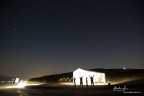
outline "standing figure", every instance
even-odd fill
[[[88,78],[86,76],[86,87],[88,87]]]
[[[76,78],[73,78],[74,86],[75,88],[76,86],[76,81],[75,83]]]
[[[94,86],[94,81],[93,80],[94,76],[89,76],[90,78],[91,83],[91,87]]]
[[[83,87],[83,77],[80,77],[80,87],[84,88]]]

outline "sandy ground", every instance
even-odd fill
[[[115,91],[113,90],[114,86],[97,86],[93,87],[89,86],[88,89],[85,85],[84,88],[79,88],[79,87],[78,85],[76,89],[74,86],[60,86],[62,85],[56,86],[57,85],[51,86],[46,85],[42,85],[40,86],[32,86],[26,87],[22,89],[12,88],[14,89],[2,89],[1,87],[0,92],[0,96],[142,96],[142,95],[144,96],[143,93],[144,87],[142,86],[129,86],[126,88],[130,88],[126,91],[135,92],[141,91],[141,93],[124,93],[121,91]],[[122,89],[122,86],[121,87]]]

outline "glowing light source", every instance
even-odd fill
[[[5,88],[25,88],[23,87],[27,86],[27,81],[25,81],[21,80],[17,85],[12,86],[8,86]]]
[[[127,70],[127,68],[125,67],[123,67],[123,70]]]
[[[23,88],[27,86],[34,86],[43,84],[45,83],[41,83],[29,84],[28,81],[24,81],[22,80],[16,85],[4,87],[7,88]]]
[[[14,83],[17,84],[19,83],[20,79],[21,78],[16,78]]]
[[[17,86],[20,88],[24,88],[27,84],[27,82],[25,81],[20,81]]]

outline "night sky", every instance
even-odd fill
[[[144,68],[144,4],[143,0],[8,0],[1,0],[0,3],[0,74],[12,76],[16,76],[26,78],[41,76],[45,75],[54,74],[73,71],[79,67],[87,69],[92,68],[120,68],[124,67],[131,68]]]

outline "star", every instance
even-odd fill
[[[14,28],[14,31],[17,31],[17,28]]]

